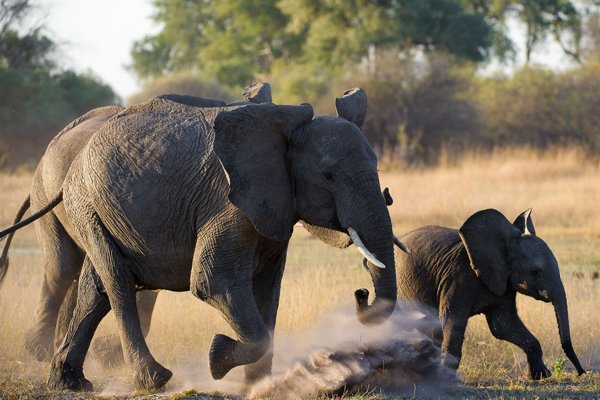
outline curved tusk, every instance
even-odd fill
[[[400,239],[394,235],[394,244],[407,254],[411,254],[411,250],[410,249],[407,245],[400,241]]]
[[[347,230],[349,235],[359,251],[368,261],[379,268],[384,269],[386,268],[384,264],[375,257],[366,247],[363,243],[358,234],[357,231],[350,227],[348,227]]]

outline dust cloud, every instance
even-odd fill
[[[439,322],[429,311],[396,311],[387,321],[378,326],[365,327],[358,322],[353,307],[347,305],[329,314],[307,330],[291,335],[278,334],[275,340],[275,356],[273,366],[273,375],[249,387],[243,387],[243,367],[234,368],[223,380],[215,381],[209,375],[207,353],[189,354],[168,366],[175,374],[166,389],[171,394],[192,388],[197,392],[255,399],[262,398],[301,399],[314,398],[330,395],[381,393],[411,397],[443,397],[455,387],[456,380],[455,373],[440,365],[441,351],[426,333],[433,331]],[[102,395],[114,395],[127,393],[126,384],[114,378],[106,382]]]
[[[438,324],[437,317],[426,311],[396,311],[388,321],[376,327],[365,327],[358,322],[353,309],[347,307],[330,314],[304,333],[276,340],[274,375],[254,385],[246,394],[250,398],[282,398],[289,399],[314,398],[331,394],[347,394],[382,393],[409,396],[442,396],[455,386],[455,373],[440,365],[441,351],[425,333],[433,330]]]

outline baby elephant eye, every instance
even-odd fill
[[[330,180],[328,181],[333,181],[334,179],[333,174],[331,172],[327,171],[323,173],[325,174],[324,175],[325,179]]]

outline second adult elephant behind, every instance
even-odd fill
[[[246,381],[253,381],[270,372],[272,357],[272,339],[288,242],[295,222],[302,219],[306,228],[326,242],[343,248],[352,242],[345,232],[350,232],[356,245],[363,245],[376,294],[371,307],[359,301],[358,316],[364,324],[384,321],[395,308],[396,286],[391,222],[381,191],[377,171],[377,159],[359,127],[366,112],[366,94],[357,88],[336,101],[340,117],[313,117],[312,106],[248,105],[209,109],[195,108],[159,99],[131,107],[101,127],[74,162],[63,184],[64,210],[87,254],[79,283],[78,303],[65,340],[53,358],[49,382],[55,388],[90,389],[92,384],[83,377],[83,361],[95,328],[111,307],[115,312],[126,359],[138,388],[162,387],[172,374],[153,359],[144,340],[135,305],[135,290],[144,289],[191,290],[193,294],[219,310],[238,336],[238,340],[216,334],[211,346],[208,363],[213,377],[220,380],[234,366],[246,364]]]

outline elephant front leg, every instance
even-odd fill
[[[494,337],[514,344],[521,348],[526,354],[529,368],[528,376],[530,379],[537,380],[551,376],[551,372],[545,365],[543,361],[543,354],[541,346],[539,342],[532,333],[528,330],[520,319],[517,313],[516,304],[513,298],[492,309],[485,313],[488,325]]]
[[[238,336],[239,340],[235,340],[225,335],[219,334],[214,337],[209,351],[209,365],[211,374],[214,379],[221,379],[234,367],[253,363],[259,360],[267,351],[271,344],[271,338],[253,295],[252,276],[258,237],[247,218],[224,214],[222,223],[214,223],[210,230],[202,232],[198,237],[190,280],[192,294],[219,310]]]
[[[265,250],[259,261],[259,266],[260,272],[253,278],[253,295],[263,320],[271,336],[271,343],[266,353],[256,362],[245,366],[245,390],[250,388],[254,383],[271,374],[273,355],[273,342],[276,319],[280,294],[281,282],[285,266],[287,247],[287,243],[267,241],[269,243],[265,246]]]
[[[208,303],[220,310],[239,338],[239,341],[222,334],[215,335],[211,344],[209,355],[209,365],[212,377],[217,380],[223,378],[233,367],[254,363],[260,360],[271,347],[271,338],[252,297],[250,285],[230,291],[221,296],[214,296]]]

